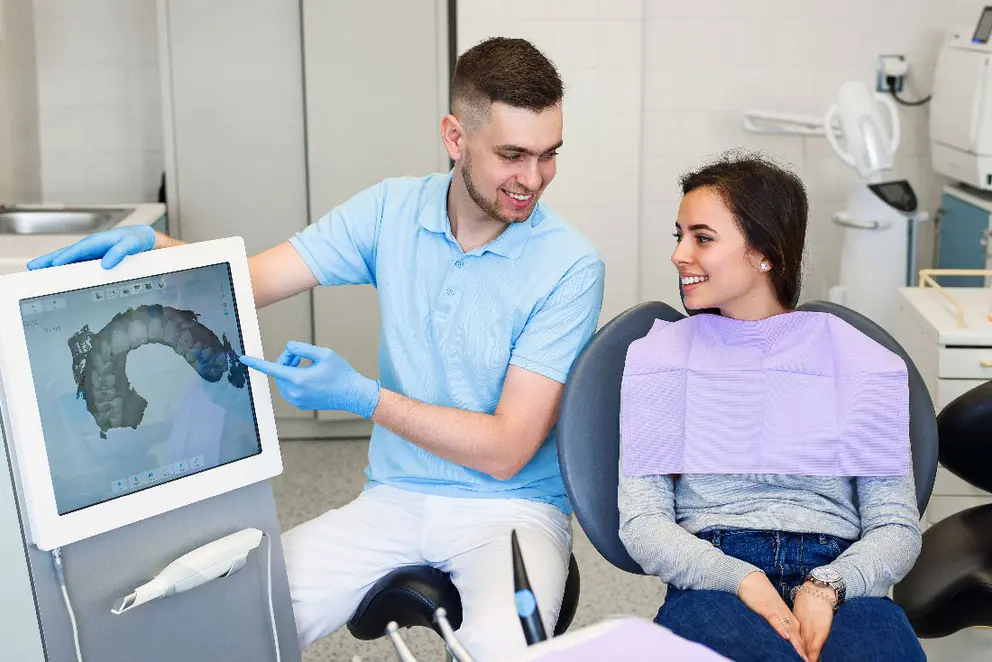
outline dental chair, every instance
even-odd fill
[[[983,505],[958,512],[938,522],[924,532],[921,555],[907,577],[895,587],[894,598],[904,609],[918,636],[925,638],[941,638],[970,627],[992,627],[992,505]],[[979,489],[992,492],[992,382],[987,382],[960,396],[945,407],[938,417],[940,444],[939,460],[947,470]]]
[[[558,426],[558,455],[565,486],[577,520],[599,553],[616,567],[634,574],[644,574],[642,569],[629,555],[619,537],[618,486],[620,388],[627,349],[631,342],[645,335],[656,320],[677,321],[685,316],[664,303],[648,302],[634,307],[621,314],[600,329],[573,364],[561,401]],[[829,302],[815,301],[799,306],[798,310],[829,313],[837,316],[903,358],[909,371],[911,448],[919,513],[923,513],[929,500],[937,470],[938,438],[933,404],[921,375],[901,346],[878,325],[850,309]],[[992,511],[986,519],[992,525]]]

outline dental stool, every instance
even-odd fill
[[[627,350],[631,342],[646,335],[656,319],[674,322],[684,318],[683,314],[661,302],[646,302],[623,312],[600,329],[580,354],[571,368],[560,405],[557,440],[559,461],[566,489],[577,520],[599,553],[616,567],[634,574],[644,574],[642,569],[629,555],[619,537],[618,486],[620,390]],[[799,306],[798,310],[833,314],[903,358],[909,370],[911,451],[919,513],[923,513],[929,500],[937,469],[937,425],[932,401],[922,377],[902,347],[877,324],[848,308],[828,302],[815,301]]]
[[[968,627],[992,626],[992,505],[983,505],[958,512],[938,522],[924,532],[922,552],[912,571],[895,587],[894,598],[904,609],[918,636],[925,638],[945,637]],[[992,492],[992,382],[987,382],[956,398],[942,410],[938,418],[940,441],[939,460],[948,471],[981,490]]]
[[[384,636],[389,622],[395,621],[400,628],[420,626],[432,629],[441,637],[440,629],[434,620],[434,613],[438,607],[443,607],[452,629],[457,631],[461,626],[463,617],[460,596],[448,574],[430,566],[409,566],[394,570],[375,583],[365,596],[347,625],[350,632],[356,639],[371,640]],[[570,561],[562,603],[553,636],[561,635],[567,630],[576,612],[580,586],[579,571],[573,554]],[[506,560],[507,568],[511,566],[512,561],[509,553]]]

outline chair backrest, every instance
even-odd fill
[[[939,459],[944,468],[973,486],[985,491],[992,491],[992,446],[989,442],[989,432],[992,428],[992,381],[987,381],[957,397],[942,409],[938,419],[938,429],[941,442],[940,446]]]
[[[619,538],[618,487],[620,389],[627,350],[631,342],[646,335],[656,319],[676,321],[686,316],[666,304],[658,302],[646,302],[621,313],[598,331],[573,363],[562,397],[557,428],[558,456],[566,490],[578,522],[600,554],[618,568],[640,574],[643,570],[629,555]],[[848,308],[822,301],[803,304],[799,309],[834,314],[903,358],[909,370],[911,443],[919,512],[924,513],[936,475],[938,445],[936,417],[931,399],[921,375],[900,345],[877,324]]]

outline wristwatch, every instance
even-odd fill
[[[816,586],[825,588],[828,587],[834,589],[836,596],[835,610],[844,602],[846,590],[846,585],[838,571],[828,567],[820,567],[812,570],[807,577],[806,581],[810,582]]]

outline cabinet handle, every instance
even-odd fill
[[[992,361],[988,360],[980,360],[979,363],[981,367],[986,368],[992,368]]]

